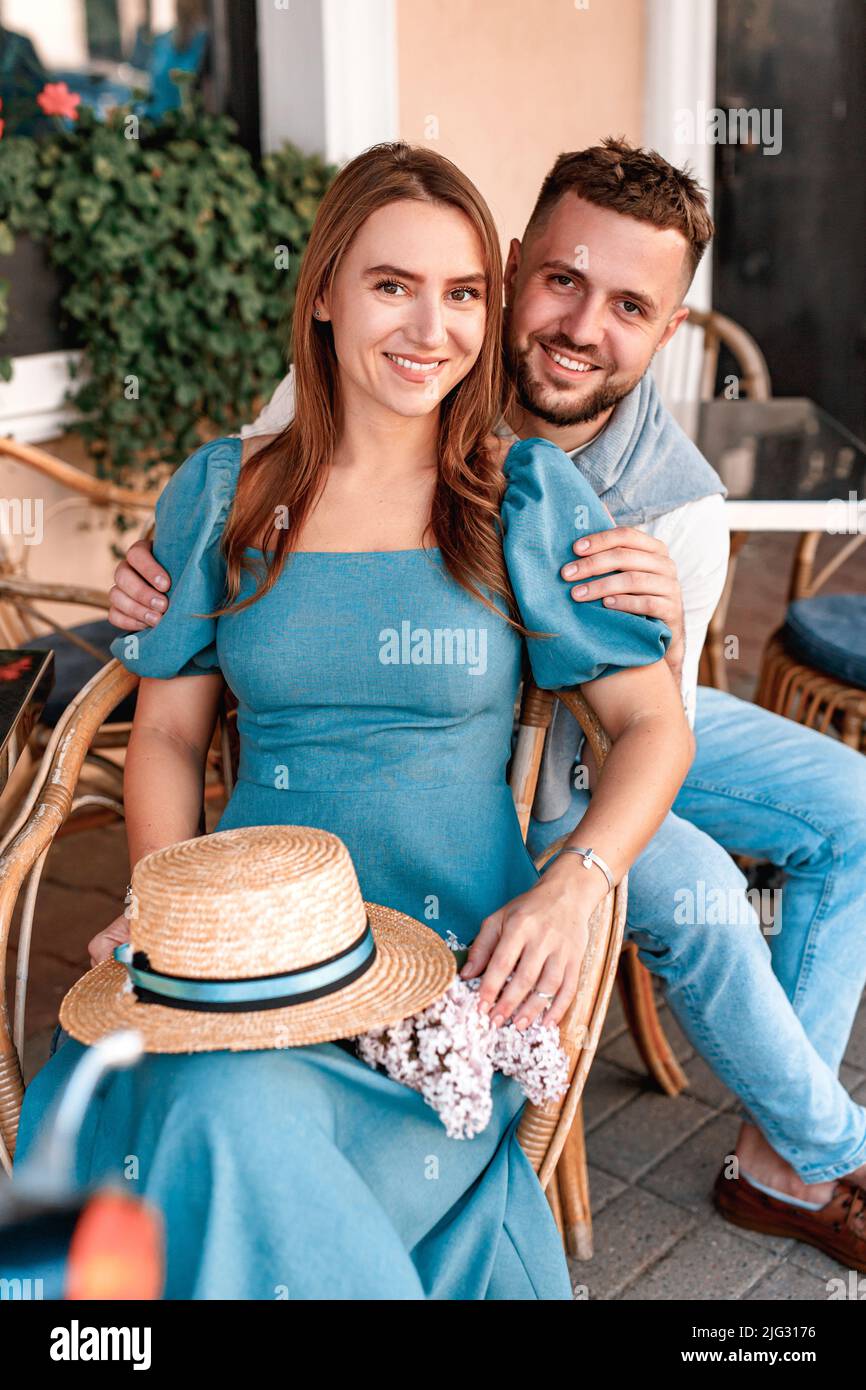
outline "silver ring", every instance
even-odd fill
[[[546,993],[539,990],[534,990],[533,993],[538,995],[538,996],[548,1000],[552,1000],[555,998],[555,994],[550,993]]]

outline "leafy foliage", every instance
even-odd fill
[[[78,427],[101,475],[121,479],[128,467],[183,458],[212,433],[236,431],[284,374],[298,268],[320,200],[336,170],[288,145],[256,162],[235,140],[236,125],[230,118],[208,114],[185,82],[183,105],[156,125],[119,108],[104,122],[84,108],[74,128],[62,127],[43,138],[18,137],[0,142],[0,255],[12,252],[15,234],[25,230],[41,243],[63,282],[62,309],[82,348],[81,382],[68,393],[80,413]],[[6,324],[7,283],[0,299],[0,334]],[[9,360],[0,372],[9,380]]]

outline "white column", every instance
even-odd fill
[[[325,148],[324,73],[321,0],[257,0],[261,143],[263,152],[270,152],[289,139],[307,153],[323,153]]]
[[[323,154],[329,161],[342,164],[369,145],[398,136],[395,0],[279,0],[258,0],[258,34],[260,73],[262,148],[269,152],[288,139],[308,152]]]
[[[713,205],[714,147],[701,139],[707,110],[715,106],[716,74],[716,0],[646,0],[646,38],[643,131],[643,145],[657,151],[679,168],[687,166],[708,194],[711,212]],[[684,324],[654,361],[653,374],[664,402],[691,436],[695,435],[702,350],[702,334]],[[705,252],[687,296],[687,303],[701,309],[712,308],[712,246]],[[691,120],[683,120],[683,112],[690,112]],[[695,136],[685,141],[684,133]]]
[[[647,147],[654,148],[678,168],[687,165],[704,189],[708,190],[712,210],[714,147],[701,141],[701,113],[715,106],[716,0],[646,0],[646,72],[644,96],[643,142]],[[708,251],[699,267],[689,297],[690,302],[701,308],[710,309],[712,293],[711,255]],[[693,112],[695,140],[687,143],[682,140],[683,123],[676,118],[681,111]]]
[[[355,0],[323,0],[323,21],[325,73],[326,154],[331,161],[342,164],[372,144],[396,139],[398,131],[397,58],[395,0],[366,0],[362,6]]]

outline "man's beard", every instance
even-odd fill
[[[550,388],[533,377],[529,363],[529,349],[517,349],[508,342],[506,329],[506,346],[505,350],[506,368],[515,388],[517,398],[522,408],[532,415],[556,427],[568,427],[588,422],[616,406],[638,383],[640,376],[626,382],[618,382],[606,373],[596,388],[578,400],[570,401],[566,396],[561,405],[546,405],[542,396]],[[587,354],[570,346],[561,348],[564,355],[587,358]]]

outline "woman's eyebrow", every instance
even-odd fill
[[[385,274],[419,283],[423,282],[424,277],[404,269],[391,265],[384,264],[366,268],[362,273],[366,276],[376,276]],[[475,283],[486,284],[487,276],[482,272],[471,272],[467,274],[447,278],[446,283],[451,284]]]

